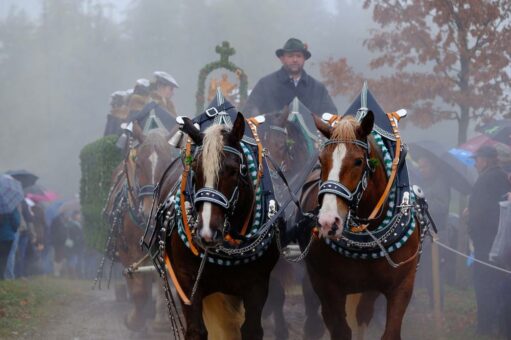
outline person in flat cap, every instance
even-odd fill
[[[145,134],[149,129],[159,128],[164,128],[170,131],[175,128],[175,120],[177,114],[171,99],[174,93],[174,89],[179,87],[177,81],[168,73],[161,71],[154,71],[154,81],[150,84],[149,89],[150,100],[142,109],[137,112],[130,112],[130,119],[128,120],[135,122],[142,129]]]
[[[479,148],[474,154],[475,166],[479,174],[470,196],[468,207],[463,213],[467,220],[469,234],[474,246],[474,255],[476,259],[489,262],[489,253],[498,230],[500,211],[499,202],[505,200],[505,194],[511,190],[511,186],[507,176],[500,166],[497,149],[492,146],[486,145]],[[496,314],[498,283],[501,279],[498,272],[479,263],[473,263],[473,276],[477,307],[477,333],[482,334],[491,334],[498,318]]]
[[[336,114],[337,110],[327,90],[323,84],[305,72],[304,67],[305,61],[312,57],[308,47],[301,40],[294,38],[290,38],[282,48],[277,49],[275,53],[281,62],[282,66],[279,70],[268,75],[259,80],[252,91],[245,105],[243,112],[251,116],[264,113],[276,112],[281,110],[290,103],[296,97],[312,112],[319,115],[326,112]]]
[[[174,77],[167,73],[162,71],[155,71],[154,74],[155,79],[152,87],[151,98],[155,101],[164,109],[174,118],[177,117],[177,114],[173,103],[171,99],[174,94],[174,90],[180,87]]]
[[[107,116],[107,121],[104,132],[104,136],[111,135],[120,134],[121,130],[120,126],[122,123],[127,121],[129,113],[127,107],[127,103],[128,93],[125,91],[116,91],[111,94],[110,99],[110,112]]]
[[[142,110],[147,103],[151,100],[150,93],[150,80],[143,78],[137,80],[133,89],[133,93],[129,97],[127,106],[130,115],[134,113]]]

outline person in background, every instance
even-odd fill
[[[143,78],[137,80],[134,89],[133,87],[133,92],[129,97],[127,105],[128,111],[130,115],[140,111],[144,108],[151,99],[150,94],[150,80]]]
[[[469,200],[468,207],[464,212],[468,227],[469,235],[473,242],[475,258],[482,261],[489,262],[489,252],[498,230],[500,210],[499,203],[507,192],[511,191],[511,186],[506,174],[499,165],[497,150],[491,146],[483,146],[474,153],[475,165],[479,175],[473,187]],[[500,278],[499,272],[476,262],[473,266],[473,279],[477,305],[477,334],[492,334],[497,319],[496,310],[498,299],[498,286]]]
[[[73,211],[66,223],[66,238],[65,242],[66,250],[66,271],[70,278],[81,278],[83,274],[82,269],[83,267],[82,262],[84,250],[84,237],[81,222],[81,215],[79,211]]]
[[[259,80],[250,94],[244,107],[243,112],[251,116],[267,113],[280,111],[286,106],[296,97],[312,112],[319,115],[326,112],[334,114],[337,114],[337,110],[325,86],[320,82],[306,73],[304,69],[305,61],[309,59],[311,55],[306,44],[300,40],[295,38],[290,38],[281,49],[277,49],[275,53],[281,62],[282,66],[279,70],[268,75]]]
[[[111,94],[110,101],[110,112],[107,117],[107,123],[105,127],[104,136],[113,135],[119,135],[121,132],[121,124],[127,121],[128,117],[128,109],[126,105],[126,102],[128,95],[126,91],[116,91]]]
[[[174,105],[171,99],[174,93],[174,90],[179,87],[177,81],[168,73],[161,71],[155,71],[154,74],[155,79],[150,86],[151,91],[150,94],[152,100],[141,110],[138,112],[132,112],[128,120],[134,122],[142,130],[144,134],[151,129],[160,128],[164,128],[170,131],[176,126],[175,119],[177,115]]]
[[[6,270],[8,258],[18,229],[21,221],[21,215],[18,208],[15,208],[12,212],[4,214],[0,214],[0,279],[5,279],[4,274]]]
[[[16,257],[15,272],[15,276],[18,278],[27,276],[29,264],[28,261],[28,256],[36,250],[32,249],[35,245],[36,237],[34,226],[34,217],[29,206],[35,204],[28,198],[25,199],[21,204],[22,222],[18,231],[19,233],[19,239]]]

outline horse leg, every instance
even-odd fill
[[[268,282],[259,281],[249,290],[242,296],[245,310],[245,320],[241,328],[242,340],[263,340],[263,330],[261,322],[262,312],[265,303],[268,295]]]
[[[309,276],[308,271],[305,271],[304,276],[302,282],[302,291],[304,300],[306,319],[303,330],[304,334],[303,339],[318,339],[322,338],[325,330],[323,322],[319,315],[318,311],[320,306],[320,302],[316,294],[313,289]]]
[[[136,274],[133,277],[127,278],[127,283],[133,305],[131,310],[125,319],[125,323],[128,328],[133,331],[141,331],[145,325],[146,317],[144,314],[144,308],[147,302],[151,299],[152,278],[150,275]]]
[[[381,340],[397,340],[401,339],[401,331],[402,321],[413,292],[414,273],[412,272],[398,285],[384,292],[387,300],[387,314],[385,330]]]
[[[374,304],[380,293],[375,291],[368,292],[364,292],[361,296],[357,306],[356,313],[356,319],[358,326],[357,339],[363,339],[365,330],[369,324],[373,316],[374,312]]]
[[[288,330],[288,326],[284,316],[283,307],[284,309],[285,295],[285,290],[283,284],[279,279],[279,278],[272,275],[269,282],[269,288],[268,303],[266,303],[264,307],[263,312],[264,317],[267,317],[273,313],[274,325],[274,330],[275,338],[279,340],[287,340],[289,335]]]
[[[195,295],[191,305],[186,305],[182,302],[183,312],[186,322],[186,327],[185,340],[208,340],[208,335],[207,330],[205,326],[202,314],[203,310],[203,306],[202,302],[203,298],[201,294],[197,291]]]
[[[307,270],[310,276],[312,286],[314,290],[319,298],[321,305],[321,311],[324,322],[330,333],[331,340],[351,340],[351,330],[346,319],[346,293],[342,292],[335,281],[330,280],[320,273],[316,272],[311,264],[307,262]]]

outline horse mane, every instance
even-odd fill
[[[344,116],[334,127],[332,132],[331,139],[341,140],[352,141],[357,139],[356,130],[359,125],[358,120],[352,116]]]
[[[332,132],[331,139],[336,140],[340,140],[353,141],[357,139],[356,130],[360,124],[356,118],[352,116],[344,116],[334,127]],[[368,134],[368,141],[371,145],[371,149],[375,152],[379,159],[383,159],[383,155],[381,149],[377,147],[376,142],[372,134]]]
[[[202,164],[204,172],[204,177],[212,179],[213,183],[216,183],[220,169],[220,157],[223,151],[224,144],[222,131],[227,131],[226,125],[216,124],[211,126],[206,129],[203,141],[203,147]]]

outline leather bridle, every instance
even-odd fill
[[[336,139],[332,140],[329,140],[322,144],[321,148],[323,149],[329,145],[338,144],[352,144],[363,149],[365,154],[364,169],[360,179],[354,191],[349,190],[345,185],[338,181],[332,180],[328,180],[320,183],[318,195],[320,205],[322,201],[322,197],[325,193],[336,195],[345,201],[349,208],[349,218],[346,219],[345,223],[349,223],[350,219],[361,220],[357,215],[358,205],[359,205],[361,198],[367,187],[370,175],[375,171],[374,167],[370,165],[370,143],[359,140],[343,140]]]

